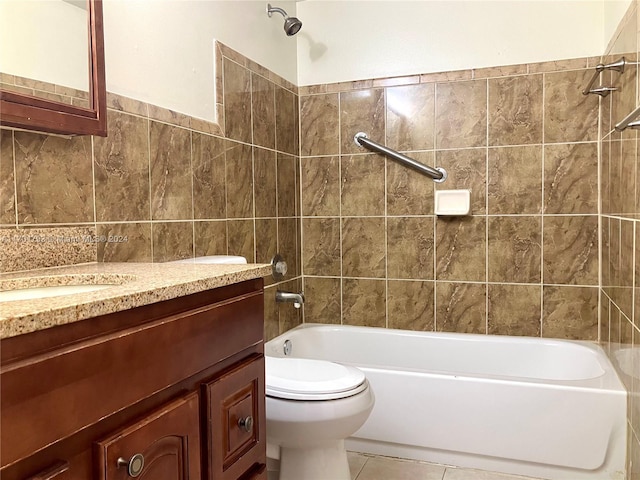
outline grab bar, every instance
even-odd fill
[[[640,107],[638,107],[625,117],[625,118],[615,125],[615,130],[619,132],[623,131],[627,128],[640,129],[640,120],[633,121],[640,115]]]
[[[602,97],[606,97],[610,93],[617,90],[615,87],[605,87],[601,86],[594,89],[591,88],[597,79],[604,70],[613,70],[623,74],[627,62],[624,56],[618,60],[608,64],[599,64],[595,67],[595,71],[588,84],[582,91],[582,95],[595,94],[599,95]]]
[[[447,177],[447,173],[445,169],[441,167],[434,168],[423,164],[411,158],[396,151],[369,139],[366,133],[362,132],[358,132],[354,137],[355,144],[376,152],[381,153],[403,165],[414,169],[415,170],[432,178],[434,182],[441,183],[445,181]]]

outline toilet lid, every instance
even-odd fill
[[[322,360],[295,358],[283,358],[266,356],[266,395],[273,397],[297,400],[325,400],[343,398],[354,395],[362,391],[367,387],[366,378],[363,372],[355,367]]]

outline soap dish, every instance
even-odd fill
[[[435,190],[435,214],[439,216],[462,216],[470,214],[470,189],[458,189],[456,190]]]

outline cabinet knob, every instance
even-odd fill
[[[252,416],[248,416],[244,418],[239,418],[238,423],[239,428],[247,432],[251,432],[253,429],[254,420]]]
[[[126,467],[128,475],[132,477],[138,477],[142,472],[144,465],[144,456],[139,453],[134,455],[133,455],[129,461],[121,457],[117,459],[117,468]]]

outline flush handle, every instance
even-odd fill
[[[252,432],[253,428],[254,420],[252,416],[248,416],[244,418],[240,418],[238,421],[238,425],[240,429],[245,431],[246,432]]]
[[[144,456],[140,453],[133,455],[129,461],[121,457],[117,459],[117,468],[123,467],[127,467],[127,472],[130,477],[138,477],[142,472],[144,465]]]

